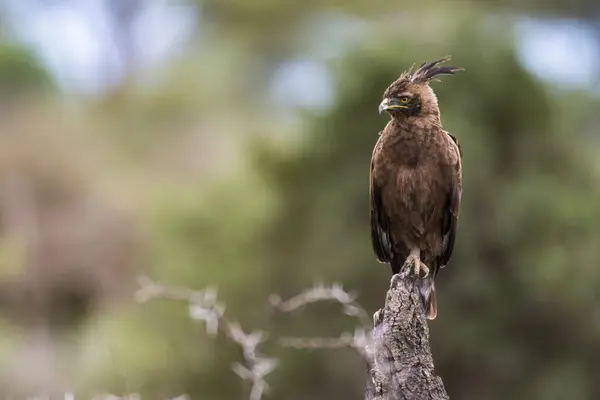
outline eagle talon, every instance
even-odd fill
[[[414,274],[417,278],[424,279],[429,275],[429,269],[420,259],[420,255],[415,251],[410,254],[407,258],[402,268],[409,273],[410,271],[414,271]],[[423,272],[423,275],[420,273]]]
[[[423,270],[423,274],[421,277],[420,274],[416,274],[422,279],[424,279],[428,277],[429,273],[429,268],[423,263],[419,261],[421,268],[422,272]]]

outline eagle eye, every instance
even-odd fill
[[[409,101],[409,97],[405,96],[403,96],[399,98],[399,101],[402,103],[407,103]]]

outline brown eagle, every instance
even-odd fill
[[[379,262],[390,264],[394,274],[399,273],[403,267],[412,268],[417,276],[419,288],[427,318],[434,320],[438,312],[434,282],[439,269],[446,266],[452,254],[455,241],[461,199],[462,185],[461,149],[457,139],[442,128],[437,98],[428,83],[440,74],[452,74],[464,68],[437,65],[449,60],[450,56],[422,64],[416,71],[409,70],[405,72],[385,90],[378,112],[388,112],[391,119],[380,135],[373,152],[370,168],[370,217],[372,245]]]

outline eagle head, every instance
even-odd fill
[[[416,71],[412,72],[412,68],[405,72],[384,91],[383,100],[379,106],[379,113],[387,112],[392,118],[399,119],[414,116],[423,116],[434,115],[439,116],[439,110],[437,101],[437,97],[429,85],[429,81],[438,75],[447,74],[453,74],[464,69],[460,67],[438,66],[439,64],[450,60],[450,55],[437,60],[422,64]]]

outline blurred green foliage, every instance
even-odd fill
[[[592,399],[600,397],[595,356],[600,350],[600,308],[596,307],[600,257],[600,172],[595,155],[599,146],[588,133],[598,126],[599,99],[586,92],[560,89],[538,80],[523,68],[516,57],[511,16],[499,16],[490,24],[488,10],[464,1],[452,10],[441,4],[405,15],[400,25],[369,17],[390,8],[389,4],[348,6],[347,13],[363,14],[370,27],[356,44],[327,65],[334,82],[332,107],[320,111],[296,110],[292,119],[279,115],[266,98],[265,81],[284,58],[310,50],[311,25],[301,26],[318,12],[344,9],[338,2],[296,4],[268,1],[254,3],[231,0],[201,4],[219,23],[210,44],[166,71],[161,82],[146,86],[127,85],[84,107],[82,136],[104,140],[112,154],[101,172],[90,172],[90,181],[106,175],[137,208],[149,252],[145,271],[158,283],[195,289],[217,285],[228,318],[239,321],[245,330],[265,329],[271,338],[261,349],[281,363],[269,378],[272,399],[302,399],[361,398],[364,384],[364,362],[351,350],[291,350],[277,345],[278,336],[335,336],[354,329],[355,321],[327,303],[282,316],[269,308],[269,294],[292,296],[319,282],[342,282],[371,313],[382,305],[390,276],[389,268],[376,263],[371,249],[368,221],[368,172],[373,145],[387,120],[376,113],[384,88],[410,65],[448,54],[467,71],[433,84],[439,99],[444,127],[460,139],[464,154],[464,198],[455,253],[449,266],[438,276],[439,316],[430,326],[434,360],[452,399]],[[234,374],[230,365],[241,358],[240,350],[222,337],[208,337],[202,324],[190,320],[186,304],[159,300],[94,320],[82,334],[78,389],[85,391],[138,392],[149,398],[187,393],[196,400],[247,398],[249,387]],[[50,82],[47,74],[15,46],[0,51],[0,82]],[[60,116],[44,125],[49,133],[63,129]],[[23,114],[36,119],[37,109]]]
[[[32,51],[21,46],[13,44],[0,42],[0,98],[6,99],[25,92],[45,90],[51,89],[54,85],[51,77],[41,64]]]

